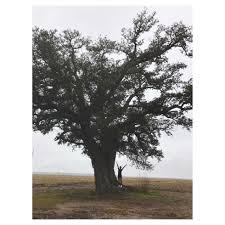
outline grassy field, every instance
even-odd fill
[[[157,179],[135,178],[123,178],[124,184],[131,187],[129,190],[118,193],[115,193],[102,196],[97,196],[94,191],[94,178],[86,176],[43,175],[33,175],[33,218],[36,219],[117,219],[175,219],[192,219],[192,180],[168,179]]]

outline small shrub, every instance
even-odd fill
[[[137,181],[137,187],[140,191],[144,192],[148,192],[150,188],[150,180],[147,178],[139,178]]]

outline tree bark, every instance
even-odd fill
[[[96,192],[99,194],[112,192],[114,190],[118,183],[114,170],[114,168],[116,153],[114,152],[104,152],[100,151],[97,153],[91,158],[94,171],[95,180]]]

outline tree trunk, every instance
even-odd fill
[[[94,170],[95,181],[96,191],[99,194],[111,192],[114,190],[118,183],[115,175],[114,168],[116,153],[114,152],[105,152],[99,151],[99,153],[96,153],[92,158],[92,163]]]

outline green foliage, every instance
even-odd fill
[[[128,29],[122,29],[122,42],[111,41],[106,37],[101,37],[94,41],[84,37],[76,30],[69,30],[59,33],[55,30],[46,30],[35,27],[33,31],[33,129],[46,134],[55,128],[59,131],[55,139],[60,144],[83,147],[83,152],[91,156],[96,149],[103,151],[115,151],[127,156],[135,165],[145,169],[151,169],[152,165],[147,159],[154,158],[159,160],[164,156],[159,146],[159,138],[162,132],[170,134],[174,126],[179,125],[190,130],[192,122],[185,112],[192,109],[192,80],[186,81],[182,80],[182,71],[187,66],[182,62],[170,63],[167,53],[174,49],[180,49],[182,53],[188,57],[192,56],[191,44],[192,40],[191,28],[180,22],[167,27],[162,25],[157,25],[158,21],[155,17],[155,13],[149,14],[146,10],[142,10],[133,21],[133,27]],[[157,28],[152,39],[147,44],[142,38],[143,34],[150,32],[153,27]],[[159,91],[159,95],[150,100],[146,96],[146,91]]]

